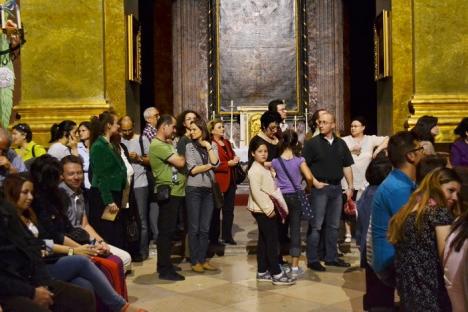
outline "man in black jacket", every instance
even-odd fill
[[[61,311],[95,311],[95,302],[94,295],[89,291],[67,283],[55,280],[49,275],[41,257],[42,242],[33,237],[21,224],[14,207],[0,199],[0,304],[4,311],[26,311],[30,312]]]

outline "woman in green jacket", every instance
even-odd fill
[[[117,115],[111,111],[105,111],[97,117],[93,117],[91,123],[91,133],[90,166],[89,171],[90,173],[91,187],[89,195],[89,220],[92,226],[99,232],[106,242],[121,249],[125,248],[124,221],[124,214],[120,213],[122,197],[122,191],[126,184],[127,175],[125,165],[118,151],[111,142],[111,137],[118,135],[119,128]]]

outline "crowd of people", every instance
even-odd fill
[[[301,226],[307,223],[306,266],[315,271],[326,271],[328,266],[349,268],[338,248],[339,242],[350,244],[354,236],[361,252],[361,264],[365,268],[367,292],[364,298],[364,309],[394,309],[396,288],[405,311],[466,311],[468,307],[468,213],[459,197],[462,181],[452,167],[468,166],[468,118],[464,118],[454,132],[460,137],[451,147],[451,158],[447,160],[436,153],[434,139],[438,132],[437,117],[423,116],[411,131],[398,132],[390,137],[365,134],[366,119],[355,117],[350,124],[350,135],[341,137],[337,134],[335,116],[322,108],[314,113],[304,143],[300,143],[296,132],[288,127],[286,105],[280,100],[273,100],[260,120],[261,131],[250,140],[247,166],[243,165],[225,134],[223,121],[219,119],[206,121],[195,111],[187,110],[177,116],[161,115],[155,107],[147,108],[142,115],[146,123],[141,135],[134,129],[135,121],[129,116],[119,117],[114,111],[106,111],[79,124],[68,119],[52,126],[49,149],[34,142],[31,128],[25,123],[14,124],[10,133],[0,128],[0,181],[2,188],[0,239],[0,305],[7,310],[47,311],[51,308],[94,311],[96,297],[110,311],[145,311],[127,302],[125,285],[119,288],[102,272],[102,267],[117,263],[122,274],[131,269],[132,262],[140,262],[149,258],[149,242],[154,239],[157,249],[157,272],[161,280],[185,281],[180,268],[171,261],[174,240],[180,240],[182,257],[189,260],[193,272],[220,271],[208,258],[209,246],[237,245],[233,230],[235,194],[238,185],[248,176],[249,196],[247,206],[258,226],[256,281],[284,285],[293,285],[305,272],[299,261],[302,249]],[[286,246],[291,260],[289,264],[281,251]]]

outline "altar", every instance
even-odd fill
[[[260,119],[263,113],[268,110],[268,106],[238,106],[237,111],[239,112],[240,128],[240,136],[239,143],[233,145],[236,147],[234,150],[237,156],[240,156],[241,162],[245,163],[248,162],[248,148],[251,137],[252,139],[261,129],[261,124]]]

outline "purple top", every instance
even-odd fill
[[[468,166],[468,145],[465,141],[464,139],[459,139],[452,144],[451,151],[451,164],[454,166]]]
[[[285,166],[294,183],[298,189],[302,189],[301,185],[303,178],[300,169],[301,164],[306,160],[302,157],[297,157],[295,155],[292,159],[288,160],[282,159]],[[283,194],[291,193],[295,193],[295,189],[288,178],[283,169],[277,157],[272,160],[272,166],[276,172],[276,178],[278,186]]]

